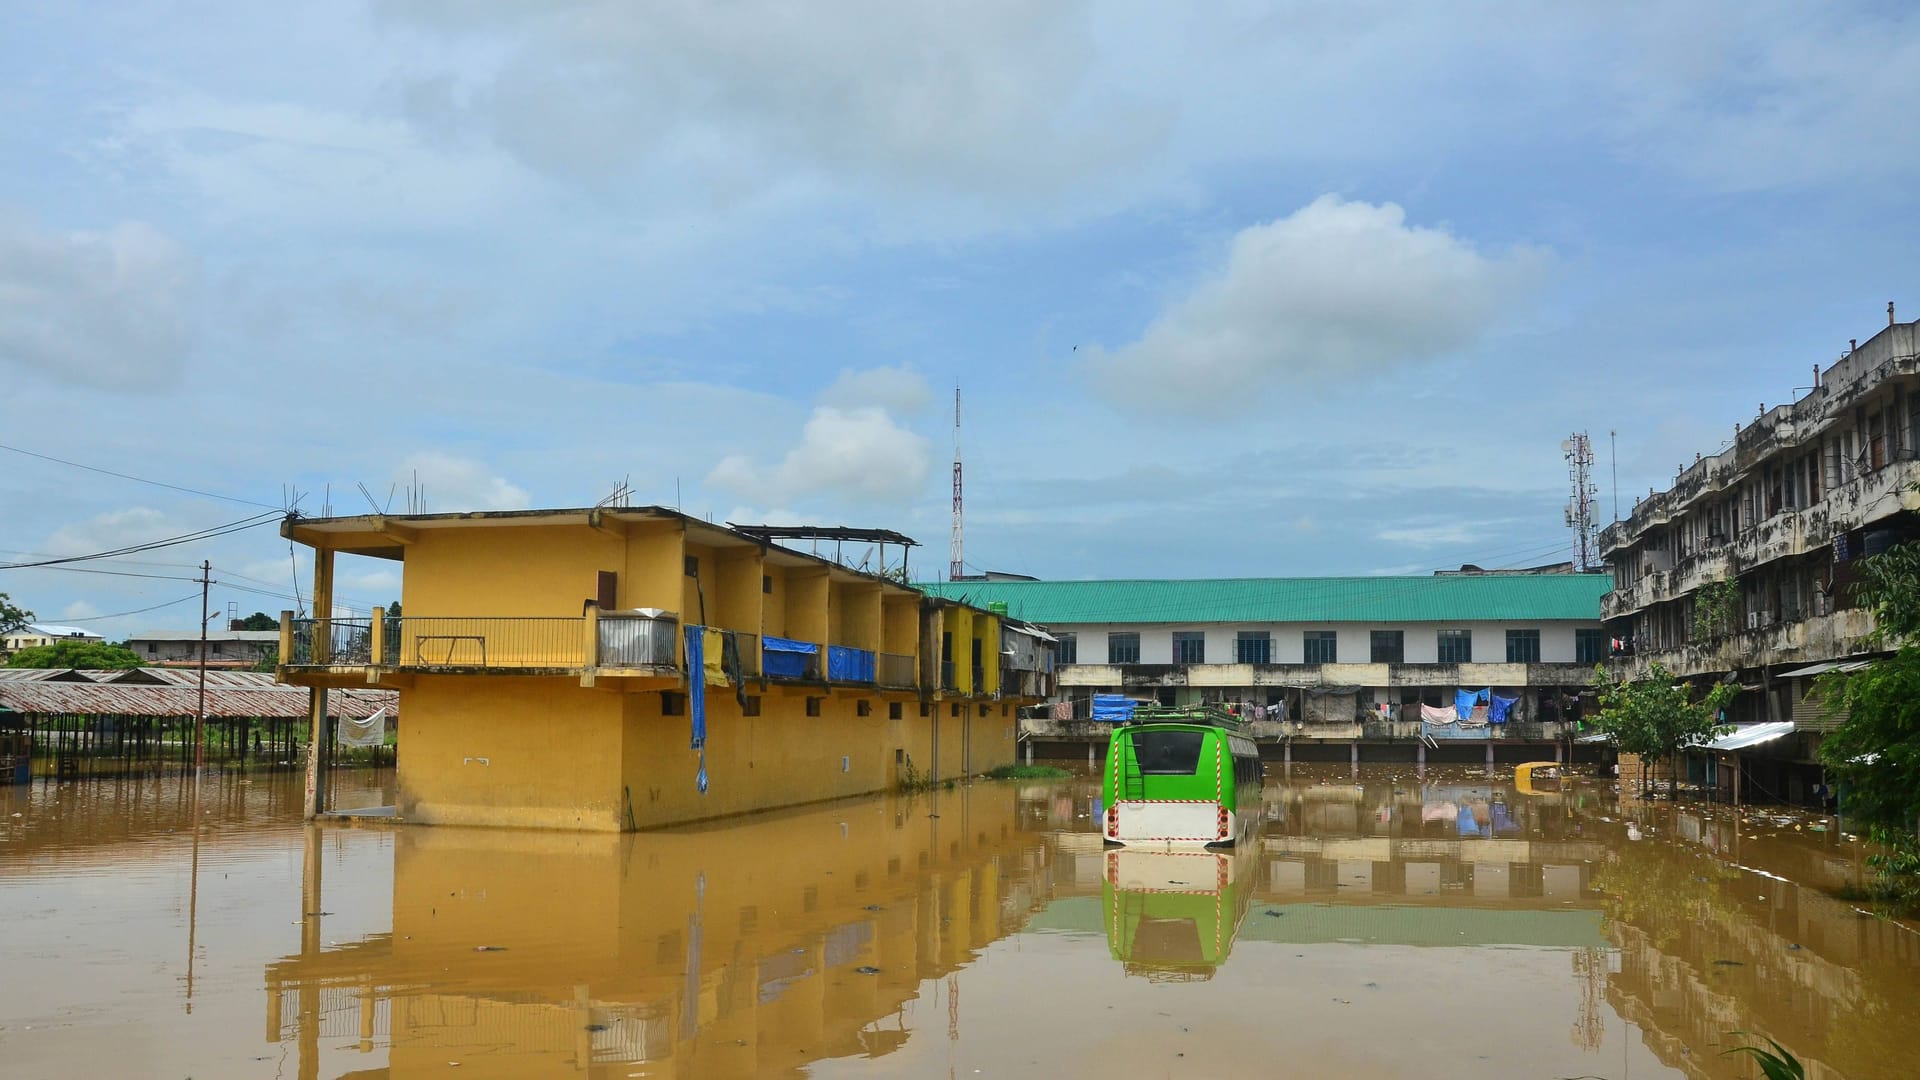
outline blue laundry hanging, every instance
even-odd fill
[[[1456,710],[1459,719],[1466,720],[1471,718],[1472,711],[1476,706],[1488,704],[1490,689],[1470,690],[1456,690]]]
[[[1457,832],[1459,836],[1482,836],[1482,830],[1475,817],[1472,807],[1466,804],[1461,804],[1458,809],[1456,821]]]
[[[690,674],[688,700],[691,728],[690,748],[699,752],[699,763],[696,778],[696,789],[704,794],[709,788],[704,751],[707,733],[706,728],[704,662],[704,626],[690,626],[685,627],[687,670]]]
[[[1517,704],[1518,698],[1509,698],[1492,694],[1488,710],[1487,719],[1490,724],[1503,724],[1507,722],[1509,715],[1513,708]]]

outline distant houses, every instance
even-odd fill
[[[279,631],[220,630],[207,632],[205,636],[206,662],[209,667],[250,667],[277,654]],[[176,663],[199,663],[203,638],[198,630],[148,630],[128,638],[128,646],[146,665],[162,665]]]
[[[54,624],[32,623],[0,636],[0,653],[11,654],[25,649],[50,646],[63,642],[97,643],[103,641],[102,635],[82,628]]]

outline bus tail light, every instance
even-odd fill
[[[1217,838],[1224,839],[1229,836],[1229,830],[1230,812],[1222,806],[1218,811],[1217,818]]]
[[[1118,806],[1114,805],[1107,808],[1106,815],[1106,833],[1110,836],[1117,836],[1118,830]]]

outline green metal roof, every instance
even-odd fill
[[[1010,616],[1043,625],[1116,623],[1329,622],[1600,621],[1600,598],[1612,588],[1609,574],[1479,575],[1379,577],[1258,578],[1179,580],[933,582],[915,586],[932,595],[968,602],[983,608],[994,602],[1006,602]]]

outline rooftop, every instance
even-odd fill
[[[103,637],[98,632],[72,626],[38,623],[32,623],[20,628],[16,633],[34,634],[44,636],[63,638],[88,638],[99,639]]]
[[[1336,577],[1173,580],[934,582],[916,586],[931,595],[961,600],[979,606],[1004,601],[1011,616],[1044,625],[1092,623],[1219,623],[1557,621],[1599,622],[1601,596],[1612,588],[1609,574],[1493,574],[1404,577]]]

